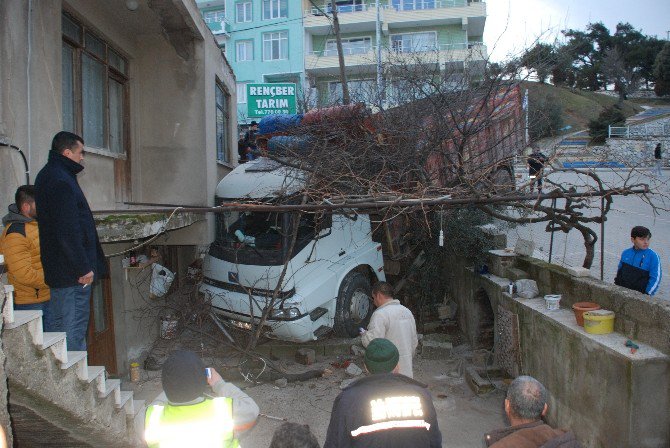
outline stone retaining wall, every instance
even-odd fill
[[[513,376],[525,374],[535,377],[546,386],[550,394],[547,422],[554,427],[570,428],[586,448],[634,447],[639,448],[657,448],[670,446],[670,352],[670,304],[593,278],[572,276],[567,269],[528,257],[515,256],[514,263],[490,262],[491,274],[480,275],[455,255],[449,269],[451,295],[459,304],[459,322],[470,343],[475,347],[483,316],[492,311],[495,315],[495,334],[494,353],[499,366],[512,365],[508,372]],[[590,335],[576,324],[570,305],[578,301],[592,301],[617,313],[615,333],[608,335]],[[512,271],[516,278],[524,277],[537,280],[541,296],[551,293],[562,294],[561,310],[548,312],[542,299],[517,299],[506,293]],[[635,355],[624,345],[627,338],[634,339],[641,347]],[[504,315],[513,315],[515,325],[505,327],[502,323]],[[504,343],[516,339],[515,350]]]
[[[551,294],[562,294],[561,306],[570,307],[577,302],[587,301],[597,303],[604,309],[612,310],[616,313],[615,326],[615,331],[625,335],[629,338],[648,344],[662,352],[670,355],[670,302],[660,299],[656,299],[644,294],[611,284],[605,283],[592,277],[575,277],[569,274],[566,268],[551,264],[529,257],[517,257],[516,266],[525,272],[538,283],[540,295]]]

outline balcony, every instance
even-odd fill
[[[467,19],[469,35],[473,36],[482,35],[486,16],[486,3],[479,0],[380,0],[380,18],[385,33],[390,28],[404,28],[430,26],[450,24],[464,24],[463,19]],[[349,33],[374,30],[376,19],[376,7],[372,0],[368,3],[338,6],[338,16],[342,33]],[[330,15],[331,9],[329,3],[322,6],[309,8],[304,13],[304,26],[306,31],[315,35],[323,35],[331,33],[332,24],[326,15]]]
[[[392,51],[387,48],[382,49],[382,62],[386,65],[438,64],[442,66],[447,62],[471,60],[484,60],[487,56],[487,47],[480,42],[442,45],[438,48],[428,49],[424,51]],[[337,52],[331,51],[317,51],[305,53],[305,68],[308,73],[317,76],[327,76],[339,73],[339,62]],[[345,51],[344,60],[347,70],[354,70],[362,72],[375,69],[376,63],[376,47],[370,47],[366,49],[358,48],[352,51]]]

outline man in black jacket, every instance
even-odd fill
[[[92,282],[105,274],[106,267],[92,214],[87,201],[78,183],[76,175],[83,170],[84,140],[71,132],[61,131],[54,136],[47,163],[38,174],[35,182],[36,194],[36,205],[40,218],[40,249],[46,284],[51,288],[50,312],[52,317],[52,331],[65,331],[67,335],[68,350],[86,351],[86,337],[90,311],[89,302]]]
[[[367,347],[365,355],[365,367],[371,375],[358,380],[343,390],[334,402],[324,448],[402,448],[406,447],[419,448],[441,448],[442,440],[431,395],[424,384],[402,375],[396,374],[398,369],[399,352],[393,343],[386,339],[378,338],[371,341]]]

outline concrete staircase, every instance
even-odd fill
[[[9,383],[10,405],[14,402],[27,407],[38,414],[46,413],[45,419],[67,431],[72,437],[92,446],[143,446],[142,440],[143,422],[145,406],[144,401],[133,399],[133,392],[120,390],[120,379],[109,379],[103,366],[88,366],[87,351],[68,351],[65,332],[43,332],[42,327],[42,312],[13,310],[13,287],[0,279],[0,304],[4,296],[4,305],[2,312],[4,327],[2,334],[3,344],[7,361],[5,368]]]

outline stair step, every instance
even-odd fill
[[[105,387],[104,391],[100,391],[99,396],[100,398],[104,398],[108,396],[114,392],[115,397],[114,398],[115,404],[120,402],[120,389],[121,381],[118,379],[107,379],[105,382]]]
[[[42,315],[42,310],[14,310],[14,321],[5,324],[5,329],[15,329],[36,319],[41,319]]]
[[[132,391],[120,391],[120,398],[119,402],[115,404],[116,408],[120,409],[125,407],[126,414],[132,414],[133,412],[132,405],[133,401],[132,399],[133,395],[134,395]]]
[[[102,375],[104,375],[105,370],[104,366],[88,366],[87,371],[87,380],[89,383],[98,378]],[[99,380],[100,381],[104,381],[104,377],[103,379]]]
[[[61,363],[61,369],[67,369],[84,359],[87,358],[87,351],[67,351],[67,362]]]
[[[50,347],[56,343],[60,341],[64,341],[66,338],[66,332],[43,332],[42,342],[40,348],[44,350]]]
[[[133,399],[133,405],[134,415],[136,416],[141,413],[146,409],[146,401],[144,400],[137,400]]]

